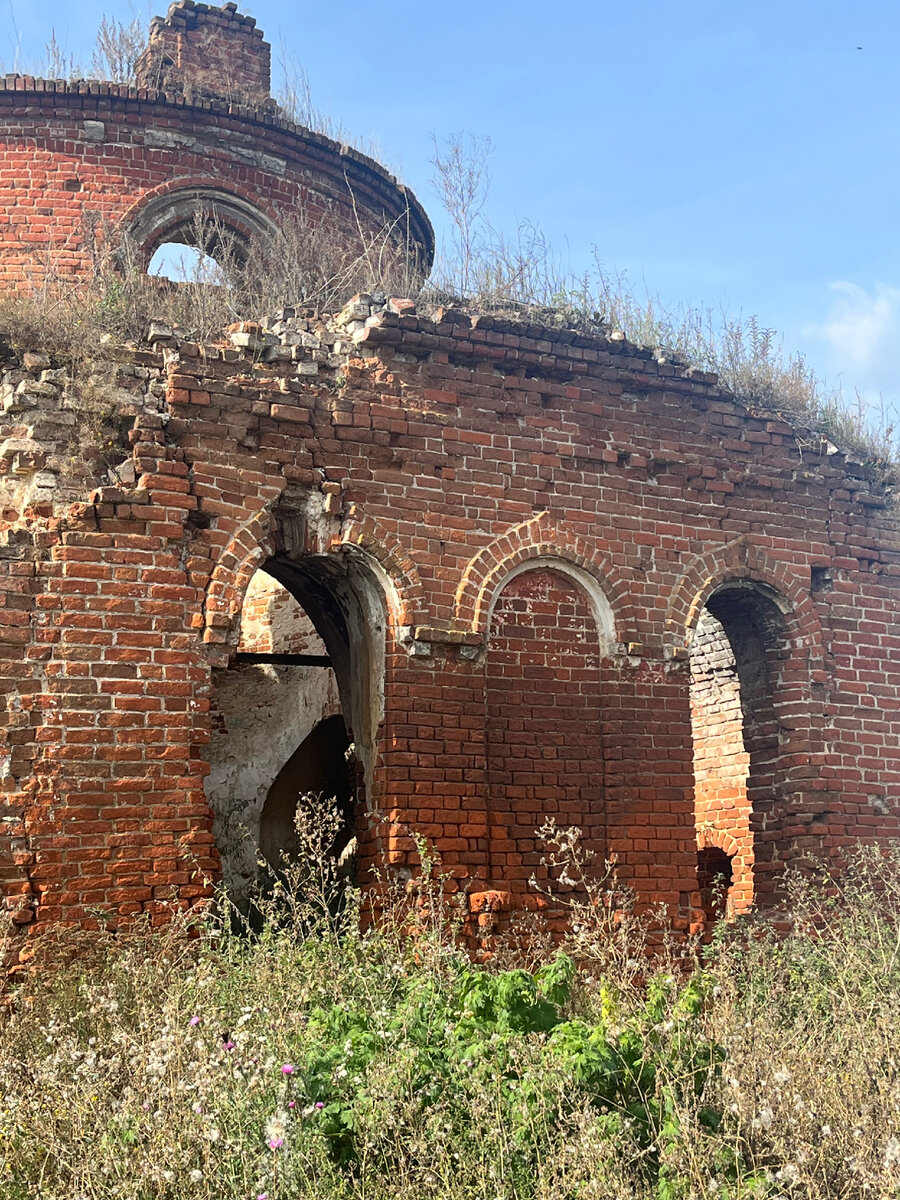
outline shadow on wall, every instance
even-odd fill
[[[342,715],[335,715],[320,722],[304,740],[281,770],[269,790],[259,821],[259,846],[262,855],[273,870],[277,871],[285,860],[297,859],[304,850],[295,826],[298,798],[308,796],[319,799],[326,808],[334,802],[342,822],[331,853],[340,859],[354,837],[354,768],[347,755],[350,744]]]

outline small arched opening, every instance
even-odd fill
[[[760,584],[742,580],[726,583],[710,596],[700,616],[691,645],[690,675],[695,793],[695,819],[698,843],[698,883],[710,915],[735,915],[771,898],[775,890],[778,865],[774,819],[780,790],[783,731],[780,710],[783,664],[790,650],[783,617],[787,606],[772,590]],[[728,881],[719,899],[712,904],[713,877],[719,890]]]
[[[156,195],[142,205],[127,225],[123,242],[123,252],[130,266],[179,282],[178,273],[186,268],[201,268],[200,282],[218,282],[216,278],[204,280],[203,273],[226,275],[240,270],[246,261],[250,244],[255,239],[275,236],[276,224],[254,204],[238,195],[215,187],[181,187],[175,186]]]
[[[706,846],[699,849],[697,855],[697,873],[701,902],[707,922],[712,922],[728,915],[729,896],[734,880],[734,855],[727,854],[725,850],[715,846]]]

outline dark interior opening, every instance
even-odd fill
[[[697,855],[697,875],[702,905],[708,920],[716,920],[726,915],[728,895],[733,879],[733,858],[720,848],[711,846],[700,849]]]
[[[276,873],[303,853],[303,847],[296,828],[296,814],[302,797],[325,806],[334,803],[341,823],[328,854],[350,870],[354,836],[355,774],[352,762],[348,761],[349,739],[342,715],[335,715],[320,722],[304,740],[281,770],[269,790],[260,819],[260,852]]]

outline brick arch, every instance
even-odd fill
[[[726,913],[728,917],[733,918],[750,910],[754,903],[752,853],[744,847],[726,830],[714,828],[699,829],[697,835],[698,861],[699,869],[699,852],[711,848],[719,849],[731,859],[732,875],[731,884],[728,890]]]
[[[211,574],[204,605],[204,641],[227,641],[236,635],[244,597],[253,574],[275,551],[272,522],[268,513],[263,511],[237,529],[221,554]],[[214,629],[222,631],[225,636],[214,634]]]
[[[253,575],[277,550],[276,517],[265,509],[237,529],[221,554],[211,574],[204,607],[204,641],[230,641],[236,637],[245,593]],[[407,626],[422,606],[424,591],[415,565],[397,541],[372,517],[356,514],[331,545],[332,551],[355,554],[373,570],[383,589],[390,622],[395,627]]]
[[[678,658],[690,650],[701,615],[706,608],[722,623],[733,651],[739,686],[743,746],[748,757],[746,795],[735,810],[734,833],[740,849],[742,822],[746,822],[747,842],[740,876],[735,875],[734,911],[740,911],[751,903],[771,904],[778,898],[783,865],[796,855],[794,814],[822,801],[826,751],[823,699],[814,685],[827,661],[821,627],[808,590],[799,573],[742,537],[696,558],[685,569],[670,600],[666,620],[666,650]]]
[[[710,827],[704,827],[697,830],[697,841],[698,849],[717,848],[729,855],[736,858],[742,856],[743,852],[735,838],[727,830]]]
[[[415,561],[393,533],[372,515],[354,510],[342,528],[340,537],[335,546],[360,551],[378,565],[391,582],[396,610],[390,614],[395,626],[407,626],[415,623],[425,610],[425,593]]]
[[[729,582],[744,582],[748,585],[759,585],[759,590],[778,607],[784,618],[787,630],[796,648],[807,650],[810,668],[823,666],[825,658],[824,641],[821,626],[808,590],[801,585],[795,573],[742,536],[693,559],[684,570],[669,600],[664,624],[664,644],[667,655],[672,657],[688,648],[701,613],[714,592]]]
[[[616,579],[606,558],[591,544],[564,524],[553,523],[545,512],[511,529],[484,548],[467,564],[456,593],[454,608],[454,623],[459,627],[486,636],[494,600],[510,577],[526,564],[559,569],[580,584],[591,598],[601,635],[610,647],[616,641],[615,624],[617,620],[629,627],[635,623],[626,586]]]
[[[200,177],[181,177],[162,184],[144,194],[126,210],[121,219],[122,237],[133,248],[145,268],[157,247],[167,241],[180,241],[195,213],[203,213],[218,220],[244,244],[253,237],[274,233],[277,227],[277,215],[262,203],[259,195],[237,183],[229,180],[227,187]]]

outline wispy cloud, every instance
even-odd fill
[[[900,399],[900,287],[876,282],[869,290],[846,280],[830,284],[830,304],[822,320],[806,327],[805,335],[823,345],[825,373],[832,382],[839,381],[845,392],[857,389],[868,398],[875,399],[879,394],[887,401]]]

